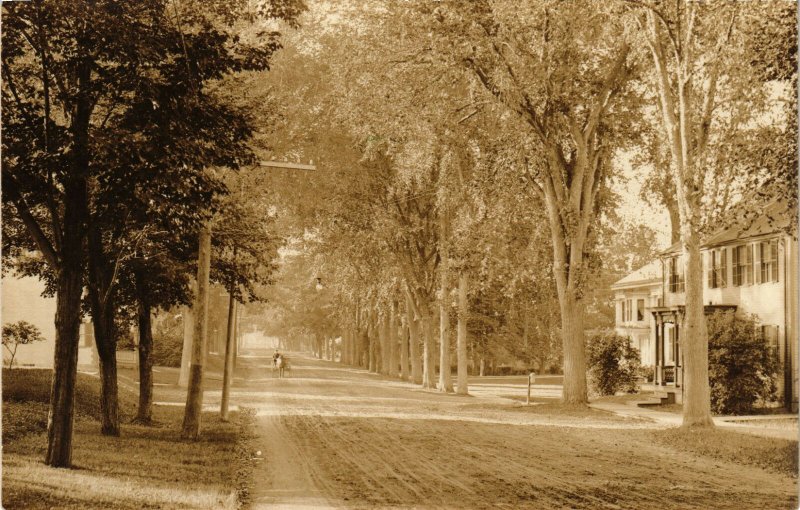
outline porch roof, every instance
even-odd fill
[[[672,306],[651,307],[650,310],[654,315],[661,315],[677,313],[683,315],[685,311],[685,305],[676,305]],[[709,315],[717,311],[736,311],[739,306],[735,304],[711,304],[707,305],[704,305],[704,314]]]

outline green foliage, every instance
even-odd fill
[[[709,374],[712,412],[723,414],[746,414],[752,411],[756,403],[773,401],[776,397],[776,378],[779,367],[777,356],[765,342],[754,316],[737,316],[731,312],[716,312],[707,319],[709,343]]]
[[[591,386],[595,392],[601,395],[613,395],[620,390],[632,394],[637,391],[637,381],[640,370],[640,358],[638,349],[632,347],[629,338],[613,334],[599,334],[590,338],[587,345],[588,355],[589,378]]]
[[[159,366],[176,367],[180,367],[183,345],[183,322],[171,314],[163,314],[153,330],[153,351],[151,355],[153,360],[153,364]]]
[[[35,325],[22,320],[15,323],[4,325],[2,329],[2,345],[6,348],[10,355],[8,362],[8,369],[12,368],[16,352],[19,345],[24,345],[45,340],[40,331]]]

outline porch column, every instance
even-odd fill
[[[660,384],[660,379],[661,379],[659,363],[660,363],[660,356],[659,351],[661,342],[663,342],[663,323],[660,314],[656,315],[655,340],[655,351],[654,374],[653,382],[655,386],[656,385]]]

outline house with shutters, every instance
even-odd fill
[[[704,277],[703,292],[706,315],[718,310],[729,310],[757,316],[765,340],[780,363],[782,372],[777,381],[781,402],[788,408],[797,411],[798,393],[798,241],[784,231],[790,220],[785,207],[774,202],[755,220],[743,227],[733,226],[719,231],[707,238],[701,247]],[[640,349],[642,364],[654,367],[654,384],[675,389],[679,399],[683,378],[683,355],[681,347],[681,331],[684,313],[685,293],[684,265],[680,244],[676,243],[661,254],[659,259],[612,284],[616,303],[616,330],[618,334],[630,337],[633,346]]]

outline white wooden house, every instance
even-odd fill
[[[701,247],[704,274],[703,297],[707,314],[719,310],[732,310],[757,316],[765,338],[781,364],[782,373],[777,382],[782,403],[788,408],[797,411],[798,393],[798,241],[782,231],[788,220],[778,204],[774,204],[746,228],[731,227],[711,235]],[[617,306],[616,333],[631,337],[632,344],[640,350],[643,365],[654,366],[654,384],[682,388],[683,362],[680,337],[685,303],[685,281],[680,244],[676,244],[661,254],[661,258],[634,272],[612,285]]]

